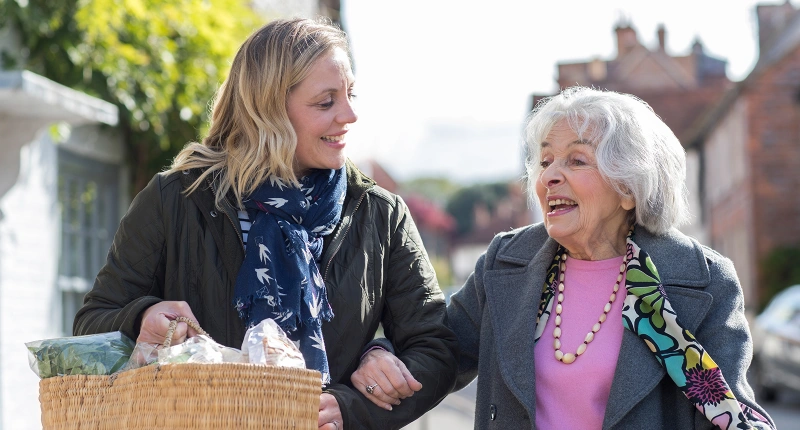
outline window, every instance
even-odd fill
[[[74,316],[82,305],[84,296],[91,288],[97,274],[104,263],[119,221],[118,209],[119,166],[99,162],[76,155],[63,149],[58,150],[58,202],[61,219],[61,248],[57,283],[61,294],[61,308],[62,330],[65,335],[71,335]]]

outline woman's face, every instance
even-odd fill
[[[596,163],[594,143],[582,140],[568,126],[563,120],[555,125],[542,143],[540,160],[542,168],[536,183],[536,191],[543,213],[544,222],[549,235],[569,250],[572,257],[584,259],[602,259],[609,249],[616,250],[608,258],[618,255],[620,241],[624,250],[624,239],[627,232],[627,212],[635,206],[630,198],[622,198],[602,177]]]
[[[358,119],[352,105],[354,78],[346,52],[340,48],[334,48],[331,52],[322,56],[313,64],[307,77],[290,90],[287,103],[288,116],[297,136],[297,144],[295,158],[295,174],[302,177],[310,169],[339,169],[345,164],[345,138],[349,125]]]

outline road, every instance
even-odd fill
[[[775,422],[778,430],[800,430],[800,394],[788,393],[779,393],[781,394],[776,402],[760,402]]]

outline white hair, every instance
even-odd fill
[[[661,234],[688,221],[689,216],[686,180],[685,151],[672,131],[654,112],[648,104],[632,95],[577,86],[565,89],[559,94],[540,101],[533,110],[526,125],[526,143],[528,155],[526,162],[528,189],[531,196],[535,196],[535,181],[541,171],[541,145],[554,125],[563,120],[578,137],[592,142],[600,174],[623,197],[632,197],[635,203],[635,222],[655,234]]]

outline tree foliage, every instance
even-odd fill
[[[459,184],[454,182],[447,178],[441,177],[420,177],[404,182],[400,185],[401,193],[408,194],[418,194],[438,204],[443,205],[452,198],[452,196],[463,187]]]
[[[796,284],[800,284],[800,265],[797,264],[800,259],[800,245],[774,248],[764,259],[761,266],[764,279],[764,283],[759,293],[760,309],[764,309],[771,299],[779,292],[788,287]]]
[[[474,212],[476,205],[481,204],[491,213],[493,213],[499,201],[508,196],[508,184],[503,182],[496,183],[487,183],[477,184],[460,189],[455,193],[447,204],[446,209],[456,220],[457,228],[457,234],[464,234],[472,230],[475,221]]]
[[[230,62],[239,46],[264,20],[239,0],[0,0],[0,25],[10,25],[20,33],[22,48],[17,52],[3,52],[4,67],[25,68],[62,84],[85,92],[116,104],[120,110],[120,128],[125,138],[133,166],[133,191],[141,189],[153,174],[163,169],[186,143],[198,139],[208,124],[208,105],[216,89],[228,73]]]

